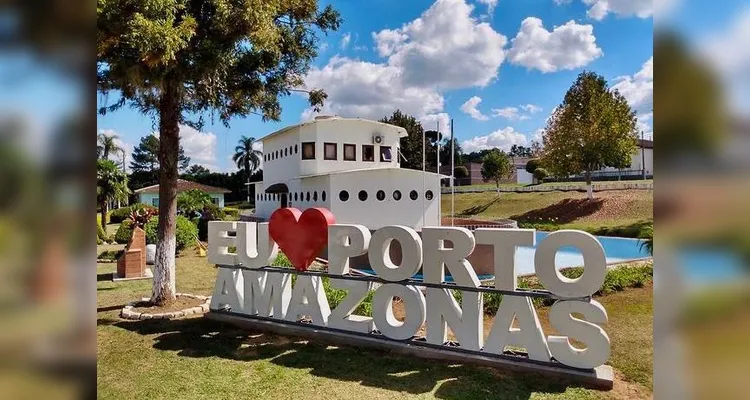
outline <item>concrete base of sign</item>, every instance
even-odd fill
[[[145,268],[145,271],[143,276],[130,277],[122,277],[118,276],[116,272],[112,274],[113,278],[113,281],[117,282],[122,281],[140,280],[145,279],[153,279],[153,274],[150,268]]]
[[[496,357],[461,351],[453,351],[448,349],[420,345],[416,342],[400,342],[374,336],[368,336],[317,328],[311,325],[307,326],[255,318],[220,312],[210,311],[203,317],[218,321],[229,323],[242,328],[262,330],[285,336],[296,336],[332,344],[359,347],[365,347],[389,351],[404,355],[484,366],[510,370],[539,373],[560,378],[564,378],[580,382],[592,388],[604,390],[612,390],[614,376],[612,368],[606,365],[600,366],[592,370],[583,370],[562,366],[530,362],[524,359],[515,360],[507,357]]]

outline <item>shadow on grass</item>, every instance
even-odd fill
[[[546,207],[529,211],[523,214],[511,216],[510,218],[516,220],[520,223],[552,222],[560,224],[570,223],[580,218],[593,214],[602,208],[605,199],[595,199],[565,199],[559,202]]]
[[[484,204],[482,204],[467,208],[461,211],[456,214],[458,216],[471,216],[483,213],[490,207],[500,201],[501,197],[499,196]]]
[[[112,281],[113,279],[113,273],[109,272],[110,273],[101,273],[97,274],[97,282],[108,281]]]
[[[309,370],[312,375],[341,381],[356,382],[364,386],[379,388],[417,395],[434,391],[437,398],[501,398],[528,399],[533,392],[560,393],[570,387],[579,386],[573,382],[552,378],[534,373],[523,373],[503,372],[493,369],[457,364],[443,363],[371,350],[348,347],[337,347],[255,331],[241,330],[230,325],[201,318],[180,320],[118,322],[113,325],[143,335],[155,335],[153,347],[158,350],[175,351],[179,356],[201,358],[218,357],[239,361],[267,360],[274,364],[290,368]]]

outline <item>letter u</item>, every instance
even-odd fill
[[[267,222],[263,223],[249,222],[239,222],[237,228],[237,252],[238,260],[243,266],[254,269],[270,265],[276,258],[278,251],[278,245],[270,238],[269,231],[269,225]]]

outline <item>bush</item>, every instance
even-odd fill
[[[198,234],[198,229],[196,225],[184,216],[178,215],[176,221],[176,250],[178,251],[182,250],[195,243],[196,238]],[[157,240],[158,218],[152,218],[145,226],[146,240],[148,244],[155,244]]]
[[[129,220],[123,220],[120,224],[115,234],[115,241],[120,244],[127,244],[130,240],[132,236],[133,229],[134,223]]]
[[[458,166],[454,168],[454,177],[457,178],[465,178],[469,176],[469,174],[468,169],[464,166]]]
[[[534,170],[533,175],[534,179],[535,179],[539,182],[541,182],[546,178],[550,175],[549,174],[547,170],[543,168],[539,167]]]
[[[102,252],[97,256],[97,260],[101,260],[116,261],[124,252],[124,250],[106,250]]]
[[[177,208],[179,212],[188,216],[193,216],[201,213],[204,207],[210,204],[213,204],[210,195],[198,189],[193,189],[178,194],[177,199]]]
[[[120,223],[126,220],[130,215],[132,211],[141,210],[151,210],[155,212],[159,210],[155,207],[149,205],[141,203],[137,203],[132,205],[124,207],[119,208],[114,210],[110,213],[110,223]]]
[[[99,223],[97,223],[97,244],[101,244],[106,241],[109,241],[109,239],[106,234],[106,233]]]
[[[525,167],[526,171],[529,173],[533,174],[540,166],[541,165],[540,160],[536,159],[533,159],[528,161]]]
[[[224,208],[220,210],[224,213],[222,220],[238,220],[239,218],[239,209],[235,208],[228,207],[224,207]]]

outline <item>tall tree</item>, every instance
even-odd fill
[[[210,170],[203,166],[198,164],[193,164],[186,170],[185,174],[190,176],[199,177],[207,175],[211,173]]]
[[[158,154],[160,146],[160,141],[158,137],[150,134],[141,138],[139,145],[135,147],[131,156],[131,170],[135,172],[139,172],[143,171],[157,173],[159,169],[160,163]],[[179,146],[178,155],[178,169],[182,171],[187,169],[190,163],[190,157],[186,156],[183,146]]]
[[[450,165],[451,159],[451,142],[449,137],[444,139],[441,145],[440,152],[441,165]],[[463,165],[463,151],[458,141],[455,137],[453,140],[454,148],[454,165]]]
[[[227,126],[233,117],[259,113],[264,120],[279,120],[281,113],[279,99],[304,86],[303,77],[317,53],[318,33],[338,29],[341,22],[339,15],[330,5],[319,11],[317,0],[251,0],[243,1],[209,0],[97,0],[97,80],[99,92],[106,93],[113,91],[120,96],[117,102],[99,109],[102,114],[130,105],[144,113],[155,116],[159,122],[159,216],[152,302],[162,304],[175,299],[175,237],[179,142],[179,124],[183,123],[200,130],[203,124],[203,115],[210,113]],[[310,105],[319,110],[326,95],[321,89],[308,92]]]
[[[557,177],[583,174],[588,188],[588,199],[593,198],[591,178],[593,172],[605,167],[623,168],[629,166],[632,154],[636,152],[637,136],[635,112],[631,109],[626,99],[616,90],[610,90],[605,78],[593,72],[583,71],[564,96],[564,100],[555,110],[549,118],[543,134],[544,148],[541,163]]]
[[[119,152],[125,151],[116,143],[117,135],[113,134],[112,135],[108,135],[104,133],[99,133],[97,136],[97,157],[103,159],[109,159],[110,154],[115,154]]]
[[[485,181],[493,181],[496,183],[497,193],[499,197],[499,185],[502,180],[510,178],[513,174],[513,165],[509,156],[504,152],[494,147],[482,160],[483,163],[481,171],[482,176]]]
[[[239,139],[238,144],[235,148],[235,152],[232,158],[238,168],[242,170],[246,176],[247,190],[247,201],[250,202],[250,178],[255,170],[259,167],[263,154],[261,151],[253,148],[253,146],[256,141],[254,137],[243,136]]]
[[[425,132],[421,124],[415,117],[396,110],[391,116],[382,118],[380,122],[386,123],[404,128],[407,132],[407,136],[400,139],[401,167],[410,169],[423,170],[423,146],[425,149],[426,169],[432,171],[436,170],[437,166],[435,142],[439,139],[436,131],[427,131]],[[426,144],[423,140],[423,132],[426,140]]]
[[[100,208],[101,218],[101,226],[106,232],[107,216],[109,209],[109,203],[113,201],[126,201],[130,192],[127,185],[128,181],[127,175],[120,169],[116,163],[110,160],[102,159],[97,160],[97,202]]]

